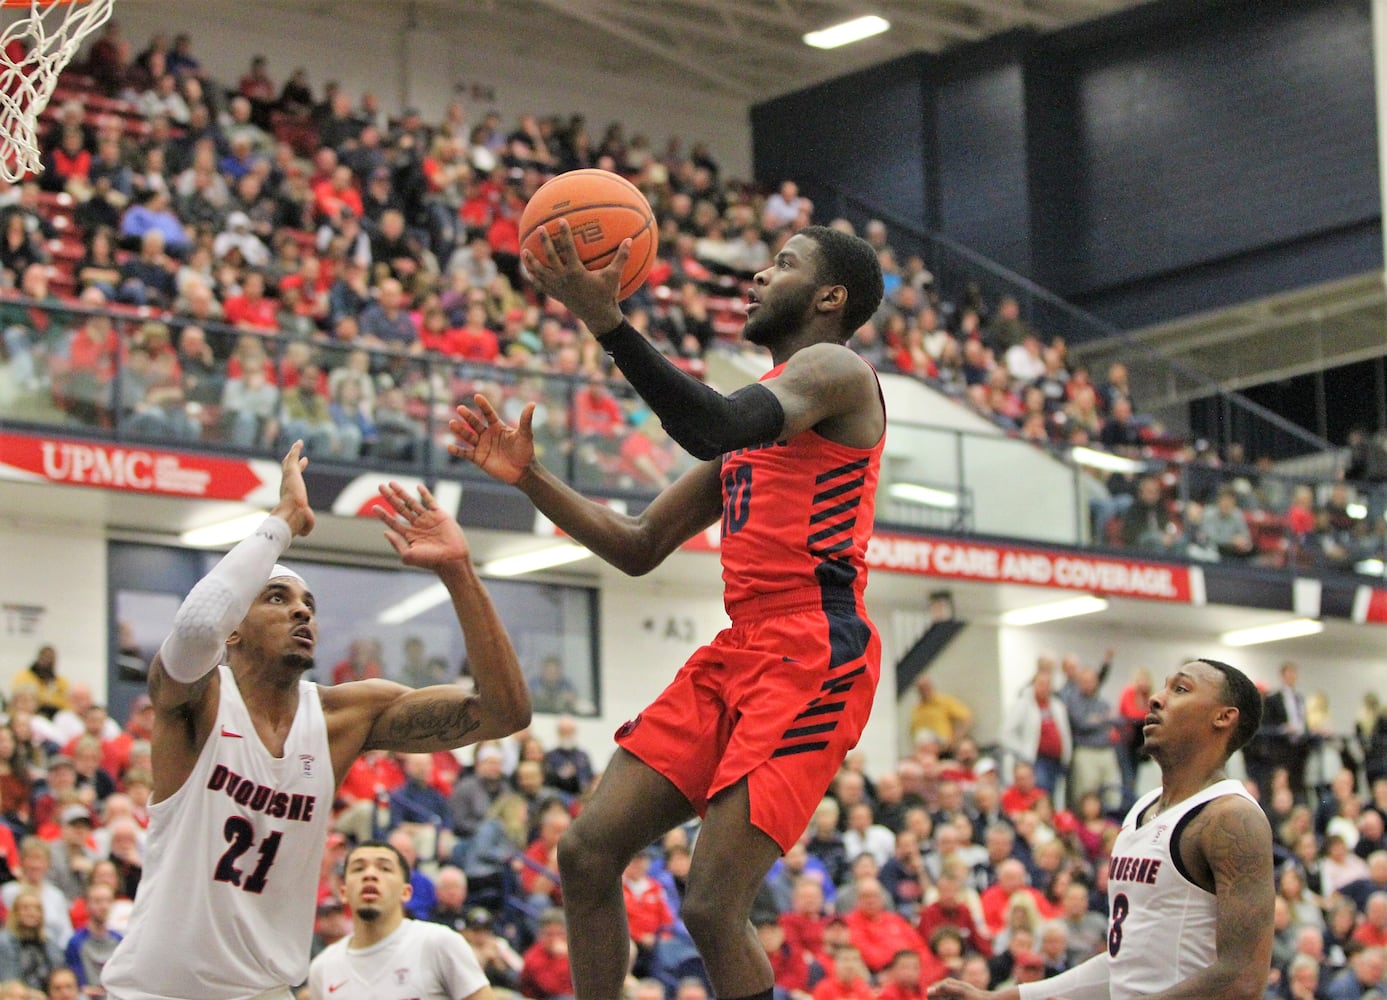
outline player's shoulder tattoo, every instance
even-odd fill
[[[1269,877],[1273,867],[1272,835],[1269,822],[1259,807],[1243,798],[1232,796],[1211,803],[1200,817],[1199,839],[1205,859],[1218,882],[1237,881],[1247,878]]]

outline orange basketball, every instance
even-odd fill
[[[655,261],[658,244],[658,228],[648,201],[636,186],[615,173],[599,169],[579,169],[555,176],[539,188],[527,204],[520,221],[521,245],[541,260],[546,260],[539,230],[542,226],[552,235],[557,234],[559,219],[567,219],[581,260],[589,270],[599,270],[610,263],[623,240],[630,238],[634,241],[624,270],[617,298],[625,299],[641,286]]]

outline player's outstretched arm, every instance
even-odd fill
[[[505,424],[485,396],[477,395],[474,409],[460,407],[450,426],[459,443],[449,446],[452,454],[465,458],[498,480],[519,487],[535,505],[537,509],[573,539],[625,573],[636,576],[650,571],[686,540],[715,522],[721,515],[720,462],[710,461],[694,467],[669,486],[640,515],[627,515],[583,496],[541,465],[534,456],[530,425],[534,404],[527,405],[515,427]]]
[[[1255,1000],[1263,995],[1270,967],[1274,925],[1274,885],[1272,839],[1269,823],[1260,808],[1243,797],[1227,796],[1214,800],[1197,820],[1197,850],[1213,877],[1216,896],[1216,959],[1213,965],[1154,997],[1164,1000]]]
[[[385,536],[405,565],[433,570],[447,589],[465,641],[477,688],[475,699],[457,698],[454,687],[431,688],[405,695],[385,709],[372,728],[368,743],[373,748],[404,750],[427,748],[446,749],[483,739],[498,738],[529,726],[531,715],[530,698],[514,647],[474,566],[465,534],[455,519],[440,509],[429,491],[421,485],[416,499],[393,481],[379,490],[396,513],[392,516],[379,506],[376,513],[386,526]]]
[[[1109,994],[1108,956],[1105,952],[1097,955],[1057,976],[1039,982],[987,991],[979,989],[956,979],[945,979],[928,988],[929,1000],[1050,1000],[1055,997],[1064,1000],[1108,1000]]]

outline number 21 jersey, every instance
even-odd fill
[[[259,739],[230,667],[220,666],[220,704],[216,722],[189,777],[174,794],[152,806],[144,869],[127,933],[103,972],[103,984],[118,1000],[237,1000],[272,989],[296,985],[306,979],[319,876],[335,788],[325,720],[316,684],[299,682],[299,706],[280,758],[273,757]]]

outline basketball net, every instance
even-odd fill
[[[80,47],[83,41],[109,18],[114,0],[29,0],[8,0],[0,6],[28,7],[14,23],[8,25],[0,36],[0,176],[12,184],[41,169],[41,151],[38,144],[38,118],[53,96],[59,76]]]

